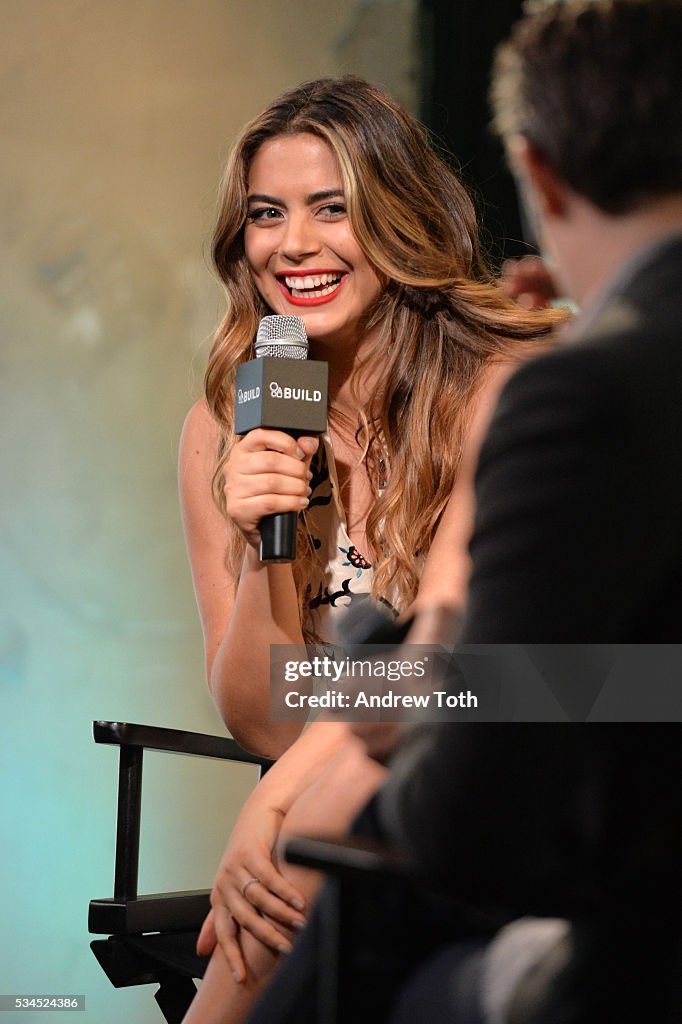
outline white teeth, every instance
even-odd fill
[[[287,286],[295,296],[299,297],[314,290],[316,295],[322,296],[328,294],[336,288],[340,282],[343,275],[327,273],[312,276],[308,275],[302,277],[298,276],[285,276],[284,280]]]
[[[318,289],[313,290],[311,289],[300,290],[292,287],[291,292],[294,297],[322,297],[336,290],[339,284],[335,283],[334,284]]]

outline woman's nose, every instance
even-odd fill
[[[290,214],[286,222],[286,228],[281,247],[282,256],[297,263],[308,256],[315,254],[320,251],[321,245],[314,223],[306,212],[301,214]]]

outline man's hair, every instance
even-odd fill
[[[654,197],[682,191],[682,0],[555,0],[527,5],[527,13],[496,52],[491,93],[495,128],[505,139],[516,133],[526,137],[570,187],[607,213],[622,214]]]

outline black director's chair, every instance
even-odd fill
[[[91,900],[89,907],[89,932],[109,937],[92,941],[91,947],[106,975],[116,988],[156,983],[159,987],[155,997],[168,1024],[180,1024],[196,992],[193,979],[202,977],[208,960],[195,954],[195,945],[199,930],[210,908],[209,890],[138,895],[138,870],[141,810],[143,753],[145,749],[186,754],[259,765],[261,777],[271,764],[270,760],[246,752],[232,739],[169,729],[117,722],[97,721],[93,723],[95,742],[116,745],[120,748],[114,888],[114,897]]]

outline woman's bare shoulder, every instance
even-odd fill
[[[530,357],[524,353],[504,354],[489,362],[482,371],[478,385],[470,401],[464,451],[464,457],[477,458],[479,448],[491,420],[501,392],[508,381],[519,367]]]
[[[501,352],[490,360],[482,370],[478,384],[472,397],[469,412],[469,432],[471,441],[477,446],[481,439],[480,434],[485,432],[501,392],[508,381],[522,365],[548,352],[554,347],[551,341],[544,339],[516,341],[512,348]]]
[[[191,533],[196,523],[216,518],[218,514],[212,499],[212,482],[216,466],[216,458],[220,437],[220,431],[204,399],[199,399],[190,409],[185,419],[180,440],[178,460],[178,475],[181,506],[186,534]]]
[[[220,434],[219,428],[208,407],[206,400],[202,397],[193,404],[187,413],[182,430],[181,441],[181,448],[196,446],[195,454],[197,455],[204,449],[209,447],[214,455],[219,440]]]
[[[181,486],[184,479],[210,479],[213,474],[220,437],[220,430],[203,398],[194,403],[187,414],[182,430],[179,449],[179,469]]]

